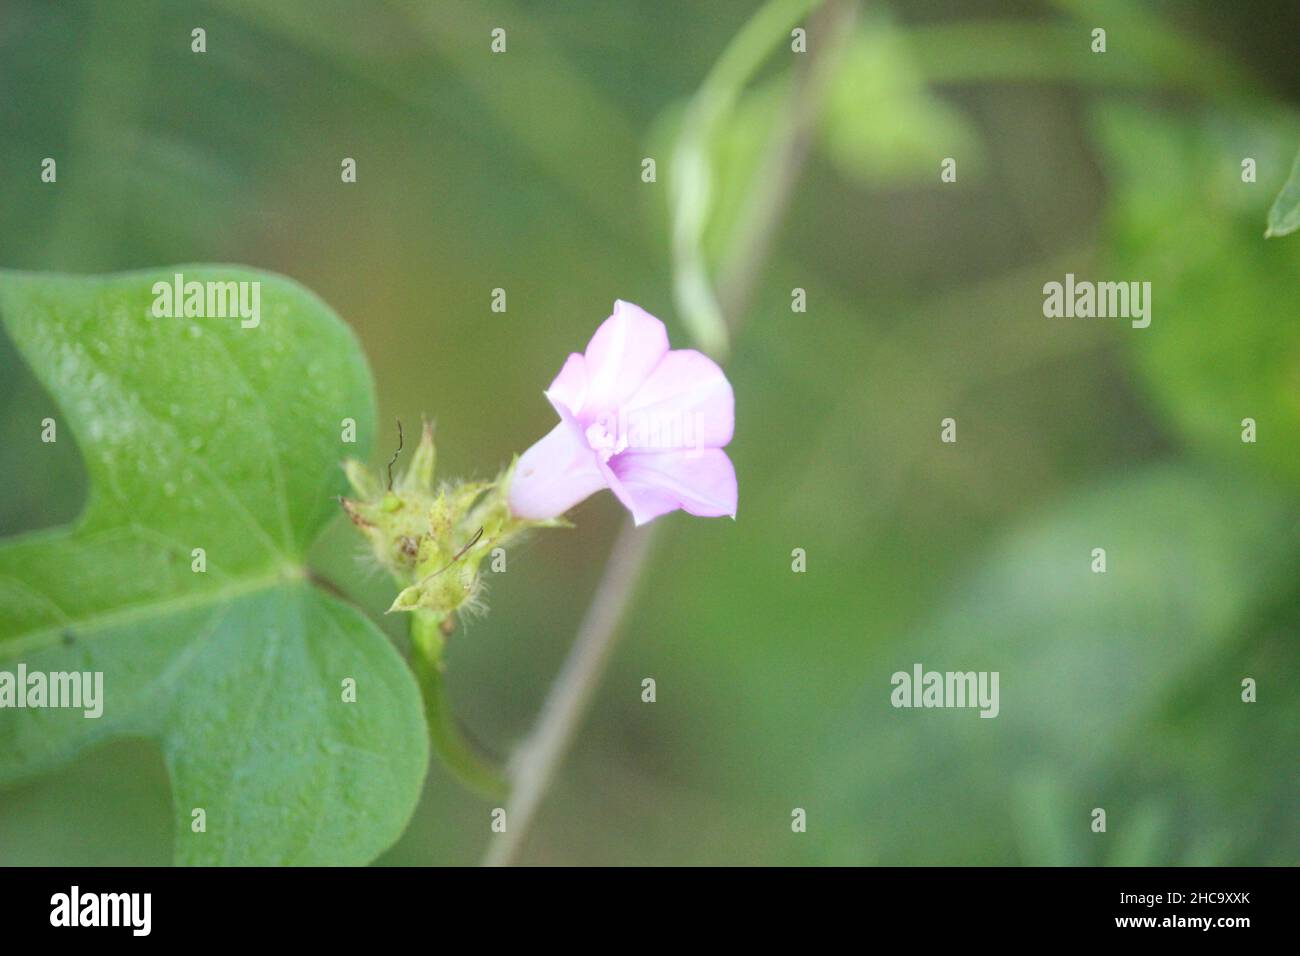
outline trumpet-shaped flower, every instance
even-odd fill
[[[559,416],[559,424],[520,457],[509,491],[509,506],[516,516],[534,521],[557,517],[601,488],[609,488],[630,511],[637,526],[679,508],[695,516],[736,516],[737,482],[734,468],[723,448],[731,441],[734,424],[734,396],[729,382],[717,363],[696,350],[670,350],[664,323],[637,306],[617,300],[613,313],[595,332],[584,353],[572,353],[545,394]]]

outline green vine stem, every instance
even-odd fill
[[[445,765],[467,786],[487,796],[502,797],[510,791],[503,774],[465,738],[452,712],[444,684],[442,656],[445,642],[440,615],[424,610],[417,610],[411,617],[411,664],[422,694],[431,743]]]

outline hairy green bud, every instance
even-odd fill
[[[343,466],[356,497],[339,499],[343,509],[368,541],[377,561],[394,575],[401,587],[388,612],[424,610],[448,626],[454,613],[476,605],[481,595],[480,564],[494,551],[531,528],[567,526],[560,518],[540,521],[517,518],[511,513],[507,499],[514,462],[491,482],[435,483],[434,471],[436,458],[432,424],[425,422],[419,444],[405,471],[394,480],[390,462],[387,480],[374,474],[358,461],[348,460]]]

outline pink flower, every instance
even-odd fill
[[[583,354],[572,353],[545,394],[560,417],[559,424],[521,456],[509,492],[510,509],[520,518],[538,520],[557,517],[601,488],[609,488],[630,511],[637,526],[679,508],[698,516],[736,516],[737,482],[733,465],[722,448],[732,440],[735,396],[720,366],[697,350],[671,350],[663,323],[637,306],[617,300],[612,315],[599,326]]]

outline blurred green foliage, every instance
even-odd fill
[[[1300,152],[1297,152],[1290,175],[1269,211],[1267,237],[1278,237],[1290,234],[1300,228]]]
[[[1297,145],[1295,56],[1277,22],[1242,5],[989,3],[896,5],[888,21],[864,8],[803,177],[728,368],[736,391],[740,512],[736,523],[671,518],[592,713],[541,814],[525,859],[553,863],[1295,863],[1297,663],[1297,372],[1293,298],[1300,243],[1261,237]],[[0,23],[1,264],[89,272],[189,261],[235,261],[288,274],[317,292],[358,331],[378,382],[381,422],[437,417],[443,471],[486,478],[551,425],[540,391],[620,296],[666,318],[675,344],[687,335],[674,309],[667,223],[668,150],[685,105],[753,9],[752,3],[373,3],[194,3],[54,6],[19,0]],[[576,510],[576,529],[519,548],[489,594],[491,611],[449,642],[447,680],[457,713],[488,748],[503,754],[529,725],[572,637],[621,515],[606,495]],[[43,781],[0,793],[0,863],[161,862],[170,856],[161,757],[142,743],[116,743]],[[33,444],[50,402],[6,343],[0,344],[0,533],[57,525],[78,514],[86,486],[75,448]],[[411,826],[383,863],[475,862],[484,849],[491,806],[434,768]],[[721,190],[705,247],[715,264],[787,80],[781,54],[758,74],[711,153]],[[1002,674],[1002,716],[889,708],[890,674],[918,662],[939,669],[996,669]],[[1153,282],[1153,325],[1043,319],[1041,285],[1065,274]],[[392,600],[388,583],[361,564],[349,528],[333,527],[313,560],[376,616]],[[1109,52],[1086,53],[1095,17],[1107,17]],[[39,160],[59,156],[58,186],[38,182]],[[487,32],[506,26],[510,52],[492,57]],[[1107,546],[1112,570],[1092,576],[1088,552]],[[642,157],[661,156],[658,184],[640,182]],[[958,444],[938,443],[940,418],[958,418]],[[942,157],[959,156],[958,183],[938,182]],[[208,54],[189,53],[192,26],[208,29]],[[341,157],[358,159],[358,183],[339,183]],[[1244,676],[1259,680],[1259,703],[1239,702]],[[1241,418],[1258,419],[1259,443],[1240,442]],[[1108,809],[1108,833],[1087,830],[1094,806]],[[808,834],[790,832],[791,808],[808,809]],[[808,313],[790,313],[792,287],[808,289]],[[492,288],[508,289],[509,312],[489,312]],[[657,678],[658,703],[640,702],[642,677]],[[790,573],[792,548],[808,550],[808,573]],[[1240,181],[1243,156],[1258,159],[1258,183]],[[394,439],[384,427],[369,437],[381,459]]]

